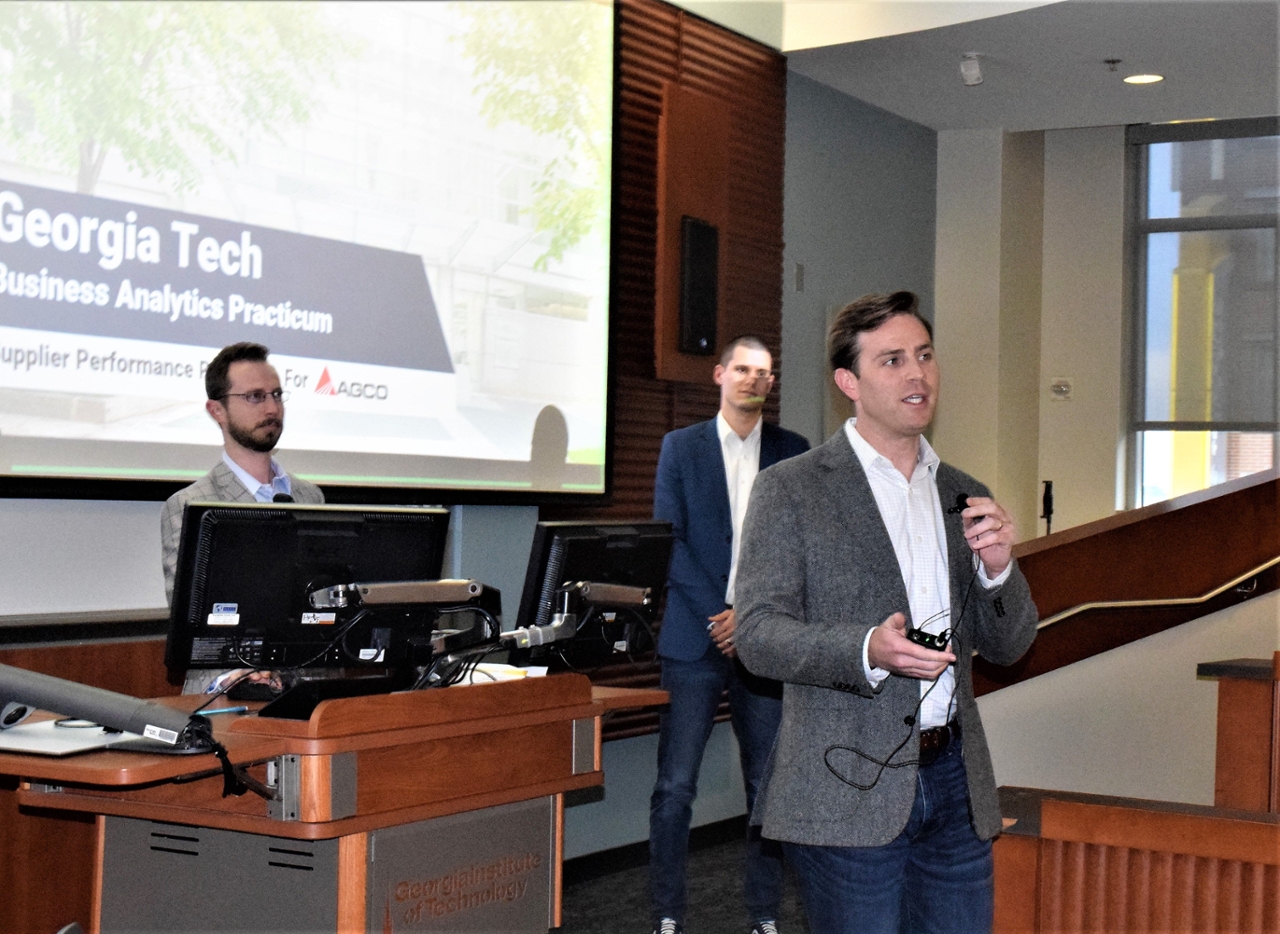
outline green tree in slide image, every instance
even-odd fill
[[[598,85],[612,79],[612,9],[607,3],[585,2],[570,3],[521,2],[500,4],[453,3],[465,26],[461,39],[463,53],[472,65],[483,114],[494,128],[508,121],[560,142],[562,151],[547,163],[535,184],[532,208],[536,231],[550,233],[549,246],[533,265],[540,270],[560,259],[608,215],[611,145],[612,95]]]
[[[45,161],[75,174],[79,193],[93,193],[108,153],[116,150],[133,172],[182,192],[193,190],[201,180],[199,158],[234,162],[237,148],[248,135],[261,130],[278,137],[283,128],[308,121],[315,87],[331,78],[336,61],[354,52],[353,45],[326,26],[319,4],[274,2],[99,2],[95,0],[63,0],[59,2],[11,2],[0,2],[0,47],[8,53],[0,79],[0,92],[9,91],[10,112],[0,125],[0,136],[26,158]]]

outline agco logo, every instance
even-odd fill
[[[350,398],[385,400],[389,398],[389,388],[384,384],[376,384],[368,382],[356,382],[334,381],[326,365],[323,371],[314,391],[315,395],[330,396],[344,396]]]

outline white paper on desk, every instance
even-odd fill
[[[57,720],[45,720],[36,722],[26,722],[0,732],[0,751],[51,756],[64,756],[102,748],[115,743],[143,738],[137,734],[125,732],[106,732],[102,727],[85,727],[69,728],[56,726]]]
[[[479,663],[470,674],[465,683],[478,684],[514,680],[530,677],[546,676],[547,671],[546,666],[531,666],[527,668],[521,668],[505,664],[491,663]]]

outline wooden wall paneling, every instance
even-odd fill
[[[1025,814],[995,845],[997,932],[1109,932],[1280,932],[1280,820],[1272,815],[1243,816],[1240,811],[1031,789],[1001,789],[1002,808]],[[1039,904],[1032,919],[1025,910],[1028,897]],[[1028,845],[1036,846],[1038,862],[1027,853]],[[1035,892],[1027,894],[1032,879]]]
[[[751,329],[778,351],[781,333],[782,177],[785,136],[785,59],[781,54],[657,0],[621,0],[619,10],[619,103],[616,184],[614,335],[614,485],[611,503],[600,508],[547,507],[542,511],[547,518],[638,517],[651,514],[653,473],[662,436],[669,430],[712,416],[719,398],[711,381],[712,358],[697,358],[698,370],[689,384],[659,379],[656,370],[660,128],[664,88],[673,86],[728,103],[731,112],[727,166],[723,173],[729,214],[721,238],[725,338]],[[765,415],[777,419],[776,400]]]
[[[708,360],[714,360],[718,346],[711,347],[709,354],[689,354],[680,351],[683,266],[683,218],[688,216],[710,224],[718,231],[716,345],[727,339],[723,311],[726,307],[730,247],[727,236],[729,139],[731,122],[730,105],[722,98],[681,86],[676,81],[663,82],[662,111],[658,126],[657,203],[655,297],[655,369],[659,379],[698,383],[705,381]]]
[[[999,837],[993,842],[996,899],[993,923],[993,934],[1025,934],[1036,929],[1039,910],[1038,888],[1040,848],[1035,838],[1005,834]]]
[[[2,779],[0,783],[0,860],[9,870],[0,899],[0,932],[53,932],[75,920],[88,930],[92,905],[92,885],[97,834],[93,817],[86,815],[63,816],[59,813],[18,810],[16,779]]]
[[[786,63],[782,54],[657,0],[619,0],[619,108],[616,133],[612,375],[614,380],[613,489],[609,503],[592,507],[546,506],[539,511],[542,519],[639,519],[652,515],[653,483],[661,441],[666,432],[715,416],[719,394],[711,379],[715,357],[697,357],[686,381],[659,379],[657,307],[659,264],[659,137],[664,89],[672,86],[722,102],[729,115],[724,175],[727,208],[721,236],[720,342],[746,332],[758,334],[773,351],[775,368],[781,373],[782,217]],[[596,683],[656,687],[659,669],[651,655],[632,663],[591,672]],[[602,725],[607,740],[654,731],[657,721],[655,710],[611,714]],[[777,422],[782,378],[765,409],[765,418]]]
[[[1270,471],[1208,490],[1128,512],[1020,544],[1015,551],[1042,620],[1085,603],[1199,597],[1280,556],[1280,471]],[[1132,642],[1280,588],[1280,568],[1272,567],[1207,602],[1184,605],[1092,609],[1042,628],[1030,650],[1014,666],[1000,667],[975,658],[974,687],[977,696]]]
[[[1231,484],[1135,510],[1023,543],[1016,550],[1021,569],[1033,586],[1033,594],[1042,619],[1085,602],[1198,596],[1280,554],[1280,473],[1270,471]]]
[[[1280,588],[1280,568],[1273,568],[1257,576],[1254,588],[1248,594],[1230,590],[1207,602],[1190,606],[1099,609],[1086,611],[1069,619],[1040,629],[1030,650],[1013,666],[998,666],[975,656],[973,674],[975,695],[980,696],[993,690],[1029,679],[1112,649],[1120,647]]]
[[[1222,678],[1217,683],[1218,696],[1214,802],[1219,807],[1264,811],[1272,810],[1274,716],[1269,719],[1264,715],[1273,710],[1278,682]]]
[[[0,663],[142,698],[180,694],[180,685],[170,683],[164,664],[164,639],[141,639],[131,641],[0,648]]]

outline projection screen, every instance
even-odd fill
[[[605,491],[613,73],[613,7],[598,0],[518,0],[514,2],[0,3],[0,293],[0,476],[190,481],[213,466],[222,437],[204,409],[204,367],[221,346],[243,340],[264,343],[289,395],[279,459],[290,472],[327,485],[592,494]]]

